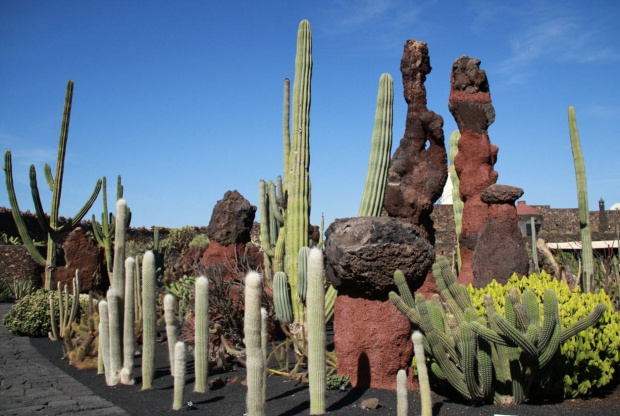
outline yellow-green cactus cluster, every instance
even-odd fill
[[[610,383],[620,362],[620,314],[616,312],[608,295],[602,290],[598,293],[583,293],[579,287],[572,289],[567,284],[556,279],[544,272],[521,277],[514,275],[504,286],[494,280],[484,288],[478,289],[469,286],[472,303],[479,315],[485,315],[484,294],[492,296],[497,311],[503,314],[506,295],[511,288],[515,288],[521,293],[526,289],[532,290],[539,298],[542,318],[542,298],[546,289],[553,289],[557,295],[562,327],[564,329],[590,313],[599,302],[608,306],[598,324],[579,333],[561,345],[561,357],[556,363],[539,391],[540,395],[570,398],[588,395]]]

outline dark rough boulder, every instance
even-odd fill
[[[362,296],[368,299],[387,300],[388,291],[396,290],[393,278],[394,271],[398,269],[408,278],[413,291],[422,285],[434,261],[434,249],[412,225],[390,217],[356,217],[335,220],[328,228],[326,234],[325,254],[327,267],[326,272],[327,279],[342,293],[352,296]]]
[[[210,222],[207,228],[207,234],[211,241],[217,241],[220,245],[225,246],[236,244],[244,244],[250,241],[250,232],[252,228],[257,208],[254,206],[237,191],[227,191],[222,199],[217,202],[213,210]]]
[[[490,186],[483,191],[481,195],[481,200],[488,204],[500,204],[504,203],[509,204],[513,204],[523,195],[524,191],[520,188],[507,185],[501,185],[495,184]]]
[[[385,192],[384,207],[389,216],[398,218],[417,227],[424,238],[434,245],[434,229],[431,217],[433,205],[441,196],[447,177],[447,157],[444,140],[442,117],[427,109],[426,89],[424,85],[427,74],[431,72],[430,60],[426,43],[408,39],[405,45],[401,64],[401,68],[405,99],[408,105],[405,133],[391,160],[388,175],[388,181]]]
[[[56,285],[60,282],[62,287],[66,284],[72,289],[72,281],[75,276],[76,270],[79,270],[81,293],[87,293],[92,290],[96,291],[106,290],[110,285],[104,263],[105,262],[103,250],[93,238],[89,238],[86,233],[82,228],[78,227],[69,233],[62,247],[64,255],[57,259],[58,264],[54,274]]]

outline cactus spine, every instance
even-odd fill
[[[319,415],[325,413],[325,392],[326,370],[326,353],[325,346],[326,342],[325,327],[325,297],[323,268],[323,254],[321,250],[317,248],[312,248],[308,257],[308,289],[307,293],[308,343],[308,364],[310,399],[310,415]]]
[[[209,317],[208,278],[204,276],[200,276],[196,281],[195,286],[195,380],[196,378],[194,391],[201,393],[205,393],[208,388],[207,382],[208,374],[209,340]]]
[[[174,344],[174,391],[173,410],[179,410],[183,407],[184,401],[185,374],[186,372],[186,346],[184,342],[179,341]]]
[[[135,273],[136,263],[134,257],[128,257],[125,261],[125,291],[124,314],[123,339],[123,367],[121,371],[121,383],[130,385],[134,384],[133,373],[133,366],[135,347],[135,334],[134,330],[135,314],[135,304],[134,300],[135,292]]]
[[[408,401],[407,378],[406,370],[400,369],[397,373],[396,391],[397,395],[397,416],[408,416]]]
[[[265,362],[261,346],[261,315],[262,279],[258,273],[254,272],[250,272],[246,275],[245,288],[245,299],[244,328],[247,363],[247,386],[246,407],[248,416],[260,416],[264,415],[264,399],[263,387],[265,368]]]
[[[143,318],[143,343],[142,366],[142,390],[151,389],[154,375],[156,331],[156,270],[155,257],[152,251],[146,251],[143,258],[143,265],[142,274],[143,282],[142,286]]]
[[[380,77],[375,117],[375,121],[371,144],[371,149],[365,186],[358,215],[361,216],[380,216],[383,205],[389,165],[391,156],[392,136],[393,114],[393,82],[392,78],[389,74],[385,73]]]
[[[102,183],[100,179],[96,182],[94,190],[90,197],[80,210],[74,215],[70,221],[63,225],[59,226],[59,210],[64,170],[64,163],[68,136],[73,90],[73,81],[69,80],[67,84],[63,115],[60,134],[55,175],[53,175],[49,164],[45,165],[44,171],[47,183],[52,193],[51,209],[48,223],[46,217],[41,203],[34,164],[30,166],[30,187],[38,221],[47,234],[47,254],[45,258],[39,253],[30,236],[20,211],[15,192],[13,181],[11,151],[7,150],[5,154],[5,164],[4,169],[7,189],[13,217],[22,240],[35,262],[45,267],[45,289],[51,291],[54,287],[54,273],[56,266],[56,247],[62,236],[78,226],[82,219],[90,209],[98,196]]]
[[[591,231],[589,217],[589,211],[587,193],[587,184],[584,160],[583,158],[574,107],[570,106],[568,110],[568,116],[570,137],[576,178],[580,227],[580,233],[582,246],[581,253],[583,267],[581,283],[582,290],[586,293],[593,291],[592,284],[594,272],[594,266]]]
[[[455,224],[457,250],[458,270],[460,270],[461,265],[461,261],[459,239],[462,227],[462,223],[463,207],[464,203],[460,197],[460,190],[459,192],[460,183],[458,175],[454,167],[454,160],[458,152],[458,145],[461,135],[459,130],[455,130],[450,137],[449,158],[450,162],[449,171],[449,176],[452,183],[452,200]]]
[[[418,374],[418,378],[420,387],[421,407],[421,416],[432,416],[432,403],[430,383],[424,350],[423,337],[422,333],[419,331],[414,331],[412,335],[412,339],[414,346],[414,353],[416,360],[416,366]]]
[[[174,366],[175,364],[175,350],[178,337],[179,327],[179,323],[177,317],[177,302],[175,296],[169,293],[164,296],[164,315],[166,326],[166,330],[168,342],[169,355],[169,359],[171,375],[175,376]]]

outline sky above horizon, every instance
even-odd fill
[[[237,190],[254,205],[258,205],[259,179],[273,179],[282,174],[282,88],[285,77],[293,80],[297,26],[302,19],[309,19],[313,38],[313,67],[310,136],[312,195],[311,223],[318,224],[324,212],[326,228],[335,218],[357,216],[366,175],[379,78],[386,71],[394,77],[394,152],[404,132],[406,111],[399,67],[405,40],[414,39],[428,43],[432,71],[426,81],[428,108],[444,117],[445,144],[456,125],[448,110],[449,76],[453,61],[463,54],[480,59],[488,78],[497,120],[489,128],[490,141],[498,147],[498,183],[524,188],[523,202],[560,208],[577,208],[577,195],[567,119],[568,105],[575,106],[586,170],[590,211],[598,209],[598,199],[603,198],[608,209],[620,200],[620,140],[615,136],[620,129],[620,3],[616,1],[539,1],[505,2],[476,0],[468,2],[383,0],[291,2],[278,0],[265,3],[245,0],[236,2],[183,1],[81,2],[4,1],[0,6],[0,145],[12,151],[14,180],[21,211],[34,210],[29,187],[28,168],[35,164],[45,210],[49,213],[51,194],[42,175],[45,162],[55,168],[66,81],[72,78],[75,84],[60,211],[61,216],[72,217],[88,198],[98,178],[107,176],[109,201],[114,200],[116,177],[121,174],[126,200],[132,211],[132,226],[207,226],[214,206],[228,190]],[[86,218],[102,212],[101,195]],[[6,190],[2,185],[0,206],[10,207]]]

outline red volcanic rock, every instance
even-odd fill
[[[54,275],[55,283],[54,288],[60,281],[62,288],[66,283],[70,289],[72,288],[72,281],[75,276],[76,270],[79,270],[81,293],[87,293],[92,290],[106,290],[110,284],[104,264],[104,257],[103,250],[94,239],[88,237],[83,229],[79,227],[69,233],[62,247],[64,253],[64,257],[58,257],[57,262],[57,266]]]
[[[454,62],[451,75],[451,89],[449,103],[449,108],[459,128],[461,135],[458,145],[458,152],[454,160],[454,166],[459,179],[459,193],[463,202],[462,227],[459,239],[461,255],[461,268],[458,280],[464,284],[472,283],[478,288],[492,279],[501,280],[508,279],[513,272],[522,272],[523,260],[527,255],[518,228],[518,222],[514,203],[523,193],[517,188],[495,185],[499,174],[493,169],[497,159],[498,147],[491,143],[488,136],[488,126],[494,121],[495,115],[485,71],[480,69],[480,60],[473,58],[462,56]]]
[[[245,244],[240,244],[225,246],[220,245],[217,241],[211,241],[208,247],[202,254],[202,265],[207,268],[215,266],[220,267],[224,267],[231,274],[236,270],[247,271],[248,269],[257,270],[262,268],[263,255],[258,248],[251,243]]]
[[[428,48],[425,43],[409,39],[405,44],[401,65],[404,93],[404,97],[408,105],[405,133],[391,160],[388,175],[388,182],[385,193],[384,207],[389,216],[398,218],[417,227],[424,238],[434,245],[434,233],[433,222],[430,217],[434,204],[441,196],[447,177],[447,157],[444,140],[442,117],[427,109],[426,90],[424,83],[427,75],[431,70]]]
[[[399,369],[406,369],[410,367],[413,354],[413,345],[410,337],[412,329],[410,322],[390,301],[371,300],[339,294],[335,300],[334,321],[334,342],[337,355],[337,374],[348,376],[353,387],[367,387],[392,390],[396,390],[396,376]],[[409,386],[413,385],[413,374],[409,375]]]

